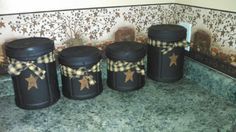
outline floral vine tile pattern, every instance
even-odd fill
[[[146,32],[149,26],[155,24],[162,24],[175,23],[175,17],[174,19],[175,14],[173,8],[175,7],[174,5],[162,6],[158,5],[160,6],[145,6],[139,7],[135,6],[128,9],[130,10],[127,11],[122,13],[124,18],[124,21],[130,23],[131,23],[136,26],[136,31],[138,32],[142,32],[146,34]]]
[[[35,36],[41,36],[48,37],[54,40],[57,44],[61,44],[67,40],[70,39],[80,38],[86,40],[94,41],[98,41],[109,38],[109,34],[115,29],[119,26],[126,24],[136,27],[137,32],[145,32],[150,25],[156,23],[169,23],[173,22],[173,18],[172,20],[168,18],[174,15],[171,8],[175,5],[149,5],[147,6],[137,6],[114,8],[99,8],[95,9],[75,10],[48,12],[39,13],[23,14],[4,16],[0,16],[0,29],[1,34],[0,38],[4,40],[3,33],[6,31],[1,31],[3,29],[11,33],[21,35],[22,37]]]
[[[24,14],[0,15],[0,74],[6,65],[4,54],[1,45],[10,40],[26,37],[32,37],[36,36],[47,37],[55,41],[57,51],[67,47],[78,45],[90,45],[95,46],[101,49],[114,42],[114,35],[117,30],[122,27],[130,27],[135,30],[135,40],[141,42],[146,42],[147,36],[147,28],[154,24],[175,24],[179,22],[188,22],[193,24],[192,40],[193,44],[191,48],[191,53],[193,58],[201,58],[203,63],[212,62],[211,66],[215,68],[220,67],[221,71],[226,71],[223,69],[229,69],[227,73],[231,73],[235,71],[232,75],[236,75],[235,66],[236,68],[236,13],[195,7],[177,4],[159,4],[155,5],[144,5],[124,7],[104,8],[86,9],[82,9],[62,11],[56,11]],[[231,67],[220,66],[221,62],[227,65]]]
[[[120,11],[120,9],[110,8],[112,9],[102,8],[103,9],[80,10],[61,11],[55,12],[34,13],[32,14],[23,14],[7,16],[5,22],[7,26],[6,27],[13,33],[19,34],[22,36],[41,36],[48,37],[54,40],[58,44],[63,43],[66,39],[77,38],[75,39],[86,37],[90,39],[90,40],[94,40],[104,36],[105,32],[108,33],[110,32],[110,28],[114,26],[116,23],[115,19],[119,16],[115,15]]]
[[[170,23],[174,23],[174,13],[172,8],[175,8],[174,4],[169,4],[167,5],[156,5],[134,6],[127,7],[107,8],[101,8],[77,10],[57,11],[49,12],[45,12],[24,14],[20,14],[1,16],[0,14],[0,45],[1,45],[10,40],[26,37],[48,37],[54,41],[58,50],[66,47],[78,45],[91,45],[103,48],[114,41],[114,34],[116,30],[120,27],[125,26],[133,27],[135,29],[136,37],[136,41],[140,41],[142,42],[146,40],[147,28],[153,24]],[[2,65],[5,60],[3,56],[3,51],[0,47],[0,60]]]
[[[235,67],[236,67],[236,13],[229,12],[216,10],[212,9],[207,9],[194,7],[183,5],[176,5],[177,14],[176,15],[178,16],[176,20],[178,22],[182,21],[190,23],[192,23],[193,27],[192,38],[193,43],[192,48],[193,52],[200,53],[229,64]]]

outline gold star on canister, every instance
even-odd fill
[[[36,88],[37,89],[38,88],[37,83],[37,81],[38,77],[34,77],[31,73],[30,76],[27,78],[24,79],[26,80],[28,84],[28,88],[26,89],[31,90],[32,88]]]
[[[133,81],[133,76],[134,72],[130,70],[129,69],[126,73],[125,71],[125,77],[126,75],[125,82],[126,84],[129,80],[132,81]]]
[[[88,80],[84,75],[83,78],[79,80],[80,84],[81,84],[80,87],[80,91],[81,91],[86,88],[89,89],[89,84]]]
[[[169,67],[173,66],[171,65],[176,65],[177,67],[177,61],[178,55],[175,55],[173,52],[172,56],[169,57],[170,61]]]

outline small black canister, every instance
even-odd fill
[[[146,45],[135,42],[129,42],[126,41],[122,42],[116,42],[106,47],[106,55],[108,58],[107,83],[110,88],[121,91],[129,91],[138,89],[144,86],[145,82],[145,75],[144,58],[146,54]]]
[[[28,38],[15,40],[6,44],[5,48],[6,52],[9,62],[8,71],[12,77],[15,95],[15,101],[17,106],[24,109],[37,109],[46,107],[51,105],[55,103],[60,97],[60,93],[58,87],[57,75],[56,68],[55,60],[53,51],[54,49],[54,42],[47,38],[42,38],[36,37],[38,38]]]
[[[72,47],[62,50],[59,54],[59,61],[61,70],[63,95],[68,98],[73,99],[86,99],[94,97],[98,95],[103,91],[101,73],[100,67],[101,53],[97,48],[89,46],[75,46],[77,47]]]
[[[148,48],[147,69],[147,75],[152,79],[157,81],[168,82],[173,82],[178,80],[182,78],[183,74],[184,52],[184,48],[186,44],[185,37],[186,39],[186,30],[184,27],[177,25],[171,25],[168,24],[164,25],[155,25],[151,26],[148,30],[148,38],[149,36],[148,44]]]

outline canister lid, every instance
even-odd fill
[[[116,42],[112,44],[107,46],[106,51],[106,56],[111,59],[116,61],[121,60],[133,62],[137,61],[144,57],[146,54],[146,45],[136,42],[126,41],[122,41],[124,42]]]
[[[171,42],[180,41],[186,38],[186,34],[187,30],[183,26],[170,24],[162,24],[160,25],[152,25],[152,26],[148,28],[148,36],[150,39],[157,40],[165,42]]]
[[[101,58],[101,54],[100,50],[94,47],[90,46],[77,46],[73,47],[67,48],[63,50],[59,53],[59,63],[66,66],[74,67],[90,65],[99,62]]]
[[[19,39],[6,43],[5,48],[7,57],[15,58],[21,60],[32,60],[37,58],[38,57],[48,53],[52,51],[53,51],[54,47],[54,42],[51,40],[47,38],[39,37],[31,37],[33,38],[29,38]]]

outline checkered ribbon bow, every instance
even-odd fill
[[[80,78],[82,76],[86,76],[86,80],[87,79],[89,80],[89,84],[92,85],[93,85],[97,82],[93,79],[93,76],[89,75],[88,76],[89,72],[97,72],[101,71],[100,64],[100,62],[99,62],[93,66],[91,67],[93,68],[88,69],[84,67],[81,67],[77,69],[74,69],[64,65],[60,65],[60,68],[63,75],[70,78],[77,77],[75,78]]]
[[[8,68],[8,72],[10,75],[14,75],[16,76],[21,74],[21,72],[27,69],[31,70],[33,72],[38,76],[39,76],[40,79],[44,79],[45,77],[45,73],[47,72],[34,64],[39,63],[50,63],[55,61],[54,53],[52,52],[50,52],[50,53],[37,58],[35,61],[20,61],[16,59],[12,58],[8,58],[9,65]]]
[[[156,40],[149,39],[148,42],[148,44],[153,45],[151,46],[162,48],[161,52],[164,54],[165,54],[177,47],[185,47],[187,46],[187,42],[186,40],[172,43],[169,43]]]
[[[120,72],[129,70],[133,68],[135,68],[136,72],[142,74],[140,75],[145,75],[145,71],[143,67],[144,67],[144,59],[139,60],[141,61],[135,62],[131,62],[121,61],[117,61],[115,62],[109,59],[108,60],[108,69],[109,71]]]

